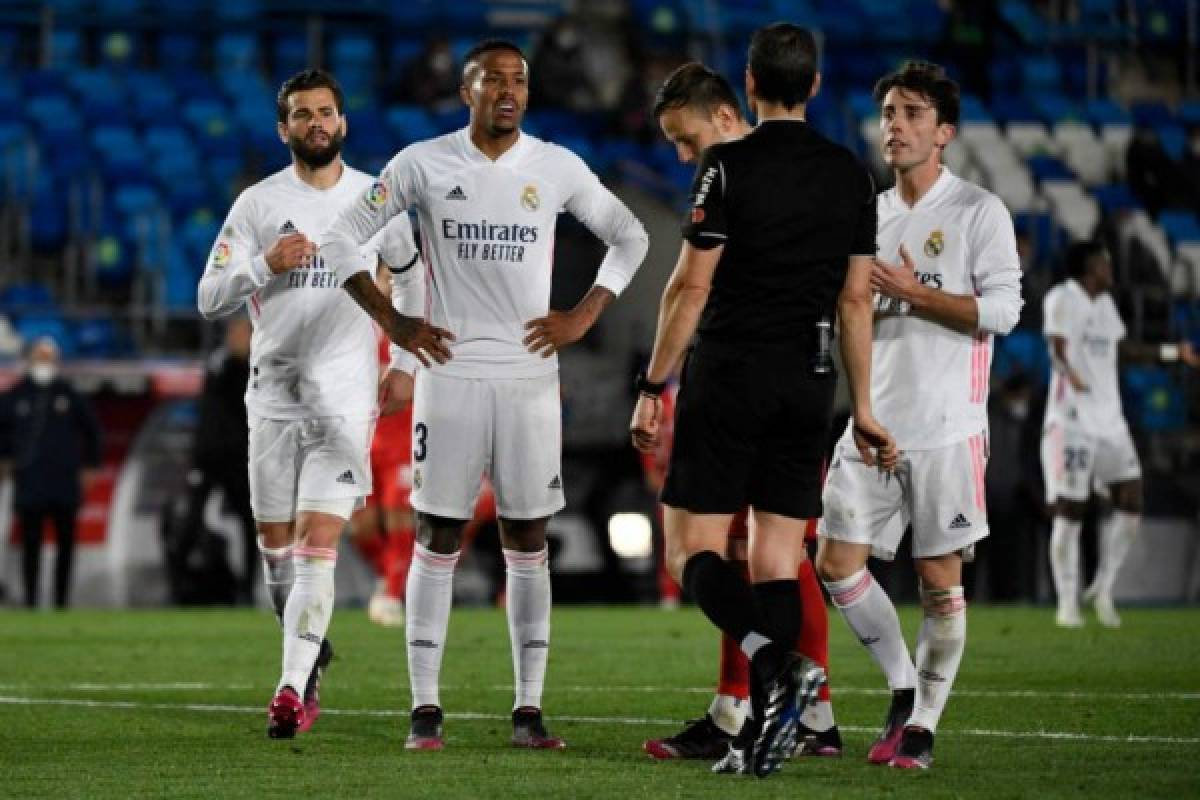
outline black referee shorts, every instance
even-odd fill
[[[822,515],[821,497],[823,462],[828,438],[836,380],[836,375],[813,376],[806,357],[794,351],[748,354],[701,346],[690,354],[684,366],[675,414],[674,442],[661,500],[666,505],[695,513],[734,514],[749,505],[761,511],[799,519],[815,518]]]

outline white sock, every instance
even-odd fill
[[[406,605],[407,653],[413,709],[425,705],[440,706],[439,689],[439,676],[453,598],[453,576],[461,551],[450,554],[438,554],[416,542],[406,587]]]
[[[330,622],[335,598],[334,576],[337,554],[334,548],[301,547],[294,549],[295,582],[287,599],[283,615],[283,673],[278,687],[291,686],[298,694],[302,694],[319,652]]]
[[[1059,613],[1079,614],[1079,604],[1080,536],[1082,528],[1082,522],[1058,515],[1053,520],[1049,553],[1053,579],[1058,600]]]
[[[883,590],[873,579],[866,567],[844,580],[823,582],[833,601],[854,633],[871,654],[884,673],[891,691],[914,688],[917,681],[916,670],[906,645],[894,605]]]
[[[262,561],[265,587],[276,615],[282,626],[285,606],[294,581],[293,546],[289,545],[281,548],[267,548],[264,543],[264,538],[260,535],[257,539]]]
[[[1100,544],[1099,562],[1095,579],[1096,595],[1111,597],[1117,575],[1140,529],[1141,515],[1115,509],[1102,526]]]
[[[546,547],[536,552],[524,552],[502,548],[506,567],[506,607],[513,661],[515,694],[514,709],[522,707],[540,708],[548,656],[551,606],[551,585]]]
[[[770,643],[770,640],[758,633],[754,632],[750,632],[739,644],[740,648],[748,659],[752,660],[758,651],[763,647]]]
[[[740,731],[749,712],[750,703],[748,699],[740,698],[731,695],[717,694],[710,705],[708,713],[716,726],[729,735],[736,736]]]
[[[966,604],[961,585],[943,590],[921,590],[924,619],[919,633],[916,651],[916,663],[919,678],[916,689],[914,708],[908,724],[919,726],[934,732],[951,691],[965,647],[966,627]]]
[[[803,711],[799,721],[810,730],[818,733],[826,731],[833,727],[835,723],[831,701],[819,701],[814,705],[810,706]]]

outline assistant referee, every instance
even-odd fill
[[[779,22],[756,31],[750,45],[745,89],[758,127],[741,140],[711,146],[702,157],[695,175],[679,260],[663,294],[652,358],[638,382],[639,397],[630,428],[636,448],[654,448],[661,419],[660,392],[694,334],[696,340],[683,367],[675,424],[675,441],[662,498],[669,537],[680,543],[682,556],[668,566],[713,622],[742,646],[752,661],[757,741],[743,754],[760,776],[774,771],[790,751],[797,701],[802,707],[825,680],[820,667],[789,652],[802,618],[795,576],[804,555],[804,519],[821,516],[821,464],[830,421],[836,379],[829,352],[829,330],[839,320],[841,352],[850,383],[857,440],[868,463],[893,464],[895,444],[871,414],[869,379],[873,305],[869,278],[876,247],[875,189],[868,173],[850,152],[824,138],[805,122],[805,105],[819,87],[816,44],[811,31]],[[752,587],[721,556],[732,515],[747,505],[753,507],[749,558]]]

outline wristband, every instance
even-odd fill
[[[655,383],[649,381],[646,372],[642,371],[638,375],[635,381],[635,388],[640,393],[655,397],[659,397],[664,391],[667,385],[666,381]]]

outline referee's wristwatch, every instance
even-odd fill
[[[639,372],[635,381],[635,388],[641,394],[645,394],[654,397],[658,397],[662,395],[667,385],[667,381],[657,383],[649,381],[646,370]]]

